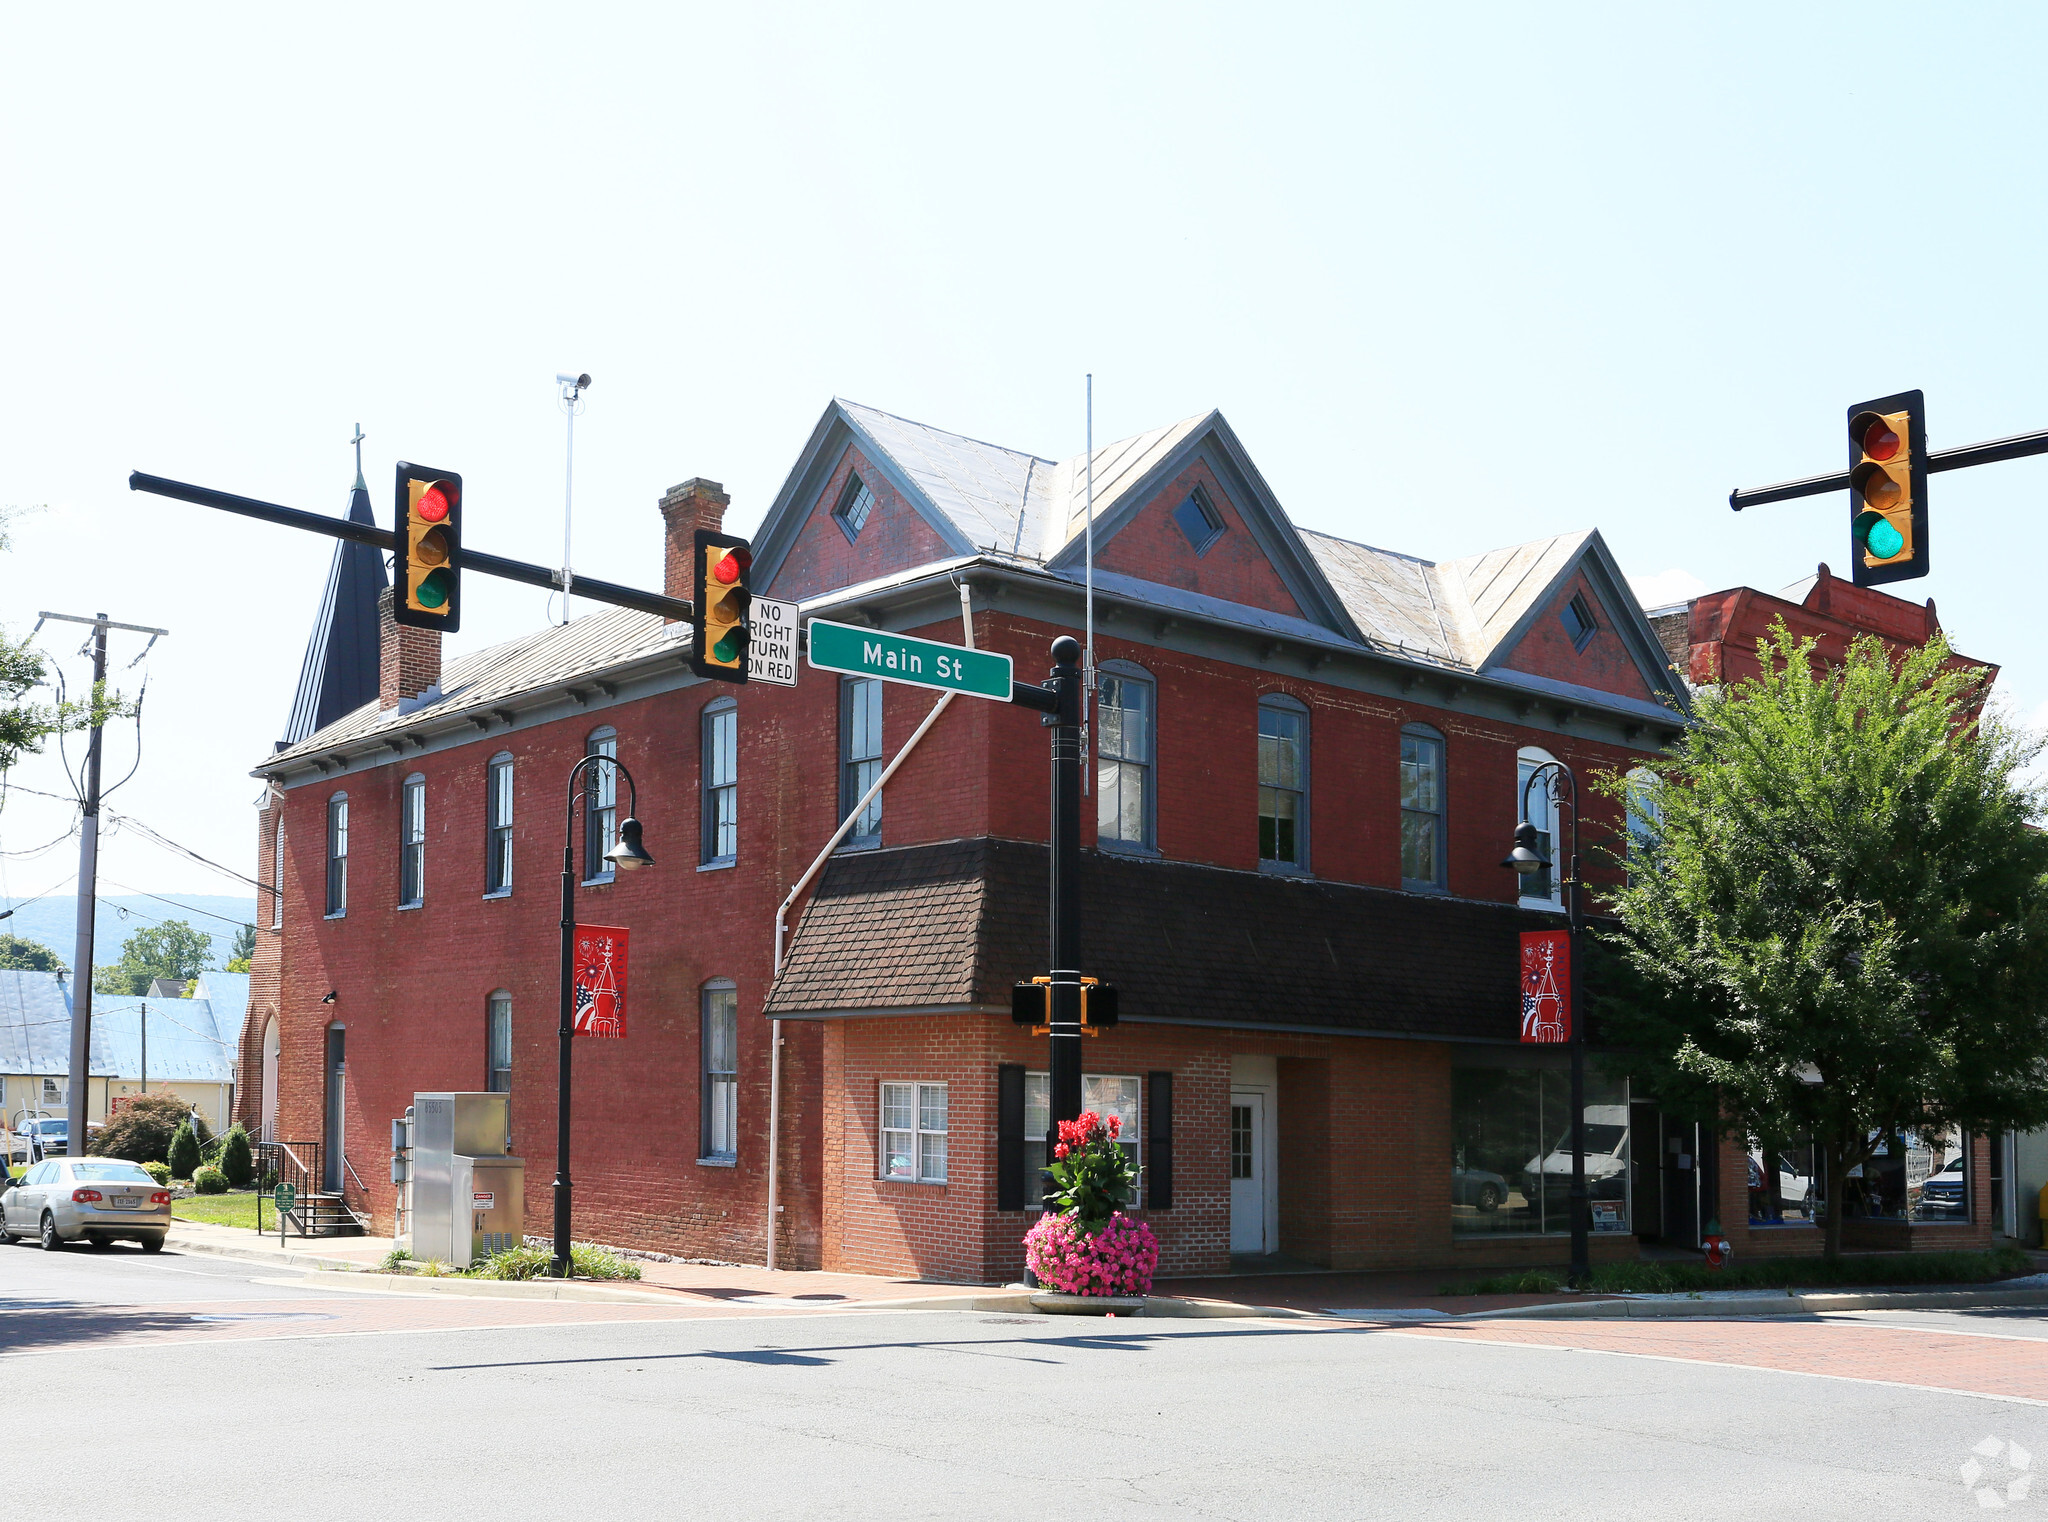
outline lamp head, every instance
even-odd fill
[[[1524,820],[1518,824],[1514,833],[1514,848],[1501,864],[1525,876],[1533,874],[1551,865],[1537,852],[1538,832],[1531,822]]]
[[[635,870],[654,865],[654,859],[645,850],[642,843],[642,825],[636,818],[628,817],[620,823],[618,842],[605,854],[604,859],[620,870]]]

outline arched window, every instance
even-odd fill
[[[508,752],[501,752],[491,758],[486,767],[486,872],[485,893],[489,895],[508,894],[512,888],[513,843],[513,756]]]
[[[731,1163],[737,1156],[737,987],[730,979],[718,978],[707,981],[701,989],[701,1030],[702,1082],[700,1098],[700,1160]]]
[[[326,874],[326,916],[338,917],[346,914],[347,900],[348,828],[348,795],[338,791],[329,798],[327,808]]]
[[[1282,694],[1270,694],[1260,699],[1258,709],[1258,778],[1260,861],[1263,870],[1306,871],[1307,867],[1308,731],[1309,710],[1298,699]]]
[[[1628,834],[1628,864],[1631,874],[1641,870],[1648,864],[1663,817],[1662,778],[1648,767],[1637,766],[1626,775],[1625,821]]]
[[[1445,741],[1441,733],[1426,725],[1410,724],[1402,729],[1400,754],[1401,874],[1404,888],[1438,891],[1445,886],[1447,871],[1447,819],[1445,773]]]
[[[1148,671],[1128,661],[1112,660],[1101,663],[1093,724],[1096,771],[1098,845],[1111,849],[1149,850],[1155,842],[1156,685]]]
[[[720,698],[704,706],[701,719],[701,865],[728,865],[737,859],[737,707],[734,698]]]
[[[1537,853],[1550,864],[1520,878],[1520,898],[1526,907],[1560,907],[1562,871],[1556,870],[1556,810],[1551,795],[1555,771],[1532,783],[1531,779],[1541,765],[1556,760],[1548,751],[1537,747],[1524,747],[1519,750],[1515,802],[1517,820],[1526,819],[1538,831]]]
[[[501,989],[488,995],[486,1013],[487,1091],[509,1093],[511,1089],[512,1049],[512,999],[509,991]]]
[[[425,814],[425,796],[426,780],[422,774],[413,774],[405,779],[401,788],[400,813],[400,907],[417,907],[423,902],[424,882]]]
[[[583,871],[585,882],[612,881],[614,873],[605,855],[617,841],[617,775],[615,767],[601,762],[585,769],[582,782],[585,800],[585,851]],[[608,725],[593,731],[586,739],[586,755],[616,759],[618,754],[617,732]]]

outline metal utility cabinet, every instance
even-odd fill
[[[409,1172],[409,1249],[416,1258],[437,1259],[458,1268],[523,1241],[524,1160],[509,1156],[509,1096],[502,1093],[416,1093],[411,1115]]]

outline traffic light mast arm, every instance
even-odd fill
[[[136,472],[130,475],[130,489],[215,508],[372,547],[395,554],[394,536],[388,528],[339,519]],[[689,602],[576,574],[573,586],[577,596],[639,610],[683,622],[691,618],[693,610]],[[463,547],[456,549],[453,563],[462,569],[552,590],[562,589],[562,569],[538,566]]]
[[[1925,470],[1930,474],[2048,453],[2048,429],[1931,453],[1926,458]],[[1738,512],[1749,507],[1850,489],[1850,472],[1844,471],[1752,489],[1735,489],[1729,495],[1729,507]]]

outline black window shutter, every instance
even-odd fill
[[[1146,1186],[1146,1209],[1170,1209],[1173,1204],[1172,1071],[1150,1071],[1148,1075]]]
[[[1017,1064],[1001,1064],[998,1068],[997,1209],[1005,1212],[1026,1209],[1025,1146],[1025,1066]]]

